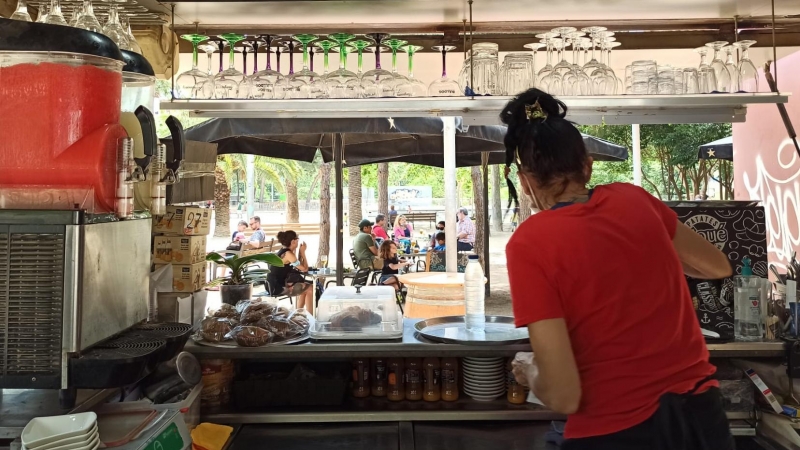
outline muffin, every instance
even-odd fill
[[[239,314],[234,306],[227,304],[222,304],[219,309],[218,309],[211,314],[211,317],[220,318],[229,318],[227,319],[238,318]]]
[[[239,346],[246,347],[257,347],[265,345],[271,342],[275,336],[272,332],[255,326],[238,326],[231,333],[232,337],[234,338]]]
[[[232,330],[233,325],[229,319],[223,318],[209,317],[201,320],[201,333],[200,333],[204,340],[211,342],[221,342],[226,340],[226,335]]]

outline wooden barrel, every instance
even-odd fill
[[[464,315],[465,311],[464,290],[463,286],[464,280],[464,273],[441,273],[421,272],[402,275],[398,278],[408,289],[404,311],[404,317],[411,318],[427,318]]]

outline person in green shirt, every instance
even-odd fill
[[[362,219],[359,225],[359,232],[353,242],[353,249],[360,268],[365,268],[382,269],[382,262],[378,257],[378,250],[372,232],[373,223],[367,219]]]

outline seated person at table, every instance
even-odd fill
[[[441,232],[440,232],[436,234],[435,239],[437,243],[437,245],[432,249],[435,251],[445,251],[446,247],[445,246],[445,233]]]
[[[358,268],[370,268],[376,270],[381,270],[383,266],[383,262],[378,257],[378,249],[372,234],[373,223],[367,219],[363,219],[359,224],[359,234],[354,238],[353,245],[353,250],[357,260]]]
[[[436,237],[439,232],[444,232],[445,226],[445,221],[439,221],[436,226],[436,230],[431,236],[431,240],[429,246],[432,250],[437,244],[437,242]]]
[[[238,222],[237,227],[237,231],[233,232],[231,239],[231,242],[246,241],[247,239],[244,233],[248,227],[248,223],[242,220]]]
[[[399,244],[399,240],[403,238],[410,239],[413,234],[413,228],[411,224],[407,222],[405,215],[400,214],[402,215],[398,215],[395,221],[393,233],[394,233],[394,241]]]
[[[376,239],[389,240],[389,237],[387,233],[385,228],[386,224],[386,217],[382,214],[378,214],[376,217],[375,223],[372,229],[372,234]]]
[[[248,245],[253,248],[260,248],[266,240],[266,236],[264,232],[261,228],[261,222],[259,216],[253,216],[250,220],[249,226],[253,231],[253,233],[248,241]]]
[[[304,308],[312,315],[314,305],[312,283],[306,281],[303,274],[308,271],[309,266],[306,257],[306,242],[300,243],[297,233],[291,230],[278,232],[277,238],[283,247],[277,253],[284,264],[282,267],[271,267],[269,282],[274,285],[270,286],[274,292],[269,293],[274,296],[283,295],[290,295],[296,298],[296,308]]]
[[[379,282],[380,284],[394,287],[396,292],[400,291],[401,285],[397,277],[400,269],[407,266],[412,263],[405,261],[400,261],[397,254],[397,245],[392,241],[387,240],[381,245],[379,253],[381,258],[383,259],[383,266]]]

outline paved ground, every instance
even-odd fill
[[[511,234],[510,232],[501,232],[490,235],[490,297],[486,298],[486,313],[492,315],[512,315],[505,255],[505,246]],[[310,261],[316,261],[318,253],[319,241],[318,234],[299,237],[307,243],[307,256]],[[212,219],[212,232],[208,238],[207,251],[222,250],[229,244],[228,238],[213,238],[213,221]],[[262,218],[262,224],[277,223],[283,223],[285,214],[276,212],[257,212],[255,214]],[[315,223],[319,221],[318,212],[301,212],[301,223]],[[209,308],[219,303],[218,293],[212,291],[209,295]],[[351,248],[352,237],[345,236],[344,248],[345,252]],[[336,266],[336,255],[329,255],[329,266]],[[240,220],[234,211],[231,217],[231,224],[235,224]],[[345,267],[353,266],[345,253]],[[335,247],[335,236],[331,235],[331,247]]]

